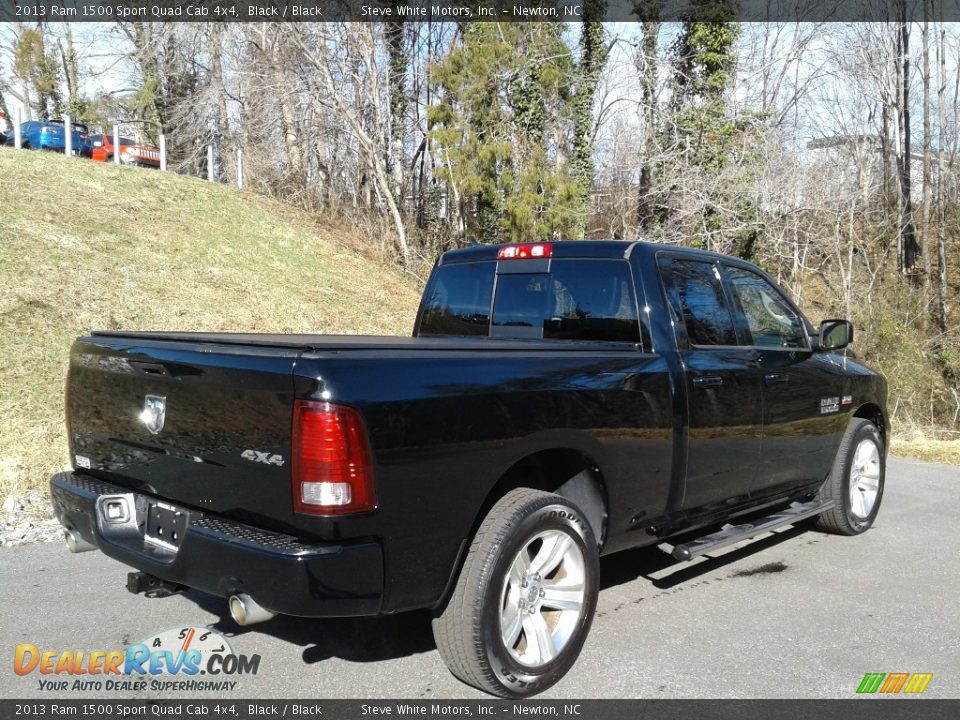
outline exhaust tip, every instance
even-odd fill
[[[228,601],[231,616],[238,625],[247,626],[267,621],[273,618],[276,614],[260,606],[253,598],[246,594],[231,595]]]
[[[96,546],[84,540],[76,530],[68,528],[64,530],[64,539],[67,547],[71,553],[79,553],[97,550]]]

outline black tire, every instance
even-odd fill
[[[493,506],[478,529],[453,591],[443,611],[433,619],[433,630],[438,649],[451,672],[465,683],[499,697],[526,697],[544,691],[563,677],[577,659],[592,622],[598,594],[599,565],[597,543],[584,513],[566,498],[522,487],[511,491]],[[549,585],[567,579],[575,584],[581,576],[583,592],[580,610],[551,610],[550,599],[542,599]],[[534,562],[527,569],[536,570],[539,549],[544,549],[544,557],[554,555],[547,546],[548,541],[570,549],[551,574],[513,575],[522,556]],[[537,660],[550,656],[555,632],[565,642],[547,662],[522,663],[515,653],[522,658],[540,648],[538,641],[527,646],[527,628],[548,628],[544,654],[537,652]],[[523,623],[511,648],[507,647],[501,622],[512,622],[515,629]],[[522,586],[512,578],[526,577]],[[505,619],[511,610],[516,616],[515,620]],[[571,551],[579,548],[580,557]]]
[[[861,534],[871,527],[880,508],[885,482],[885,449],[883,439],[877,427],[867,419],[855,418],[850,421],[838,451],[830,474],[818,494],[818,500],[834,499],[835,506],[816,518],[816,527],[822,531],[849,536]],[[854,503],[851,497],[851,482],[861,473],[854,467],[857,450],[863,445],[868,452],[870,443],[875,446],[877,463],[874,469],[872,461],[870,475],[876,474],[877,489],[874,502],[868,507]]]

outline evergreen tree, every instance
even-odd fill
[[[673,46],[673,64],[671,136],[666,140],[683,171],[686,186],[679,190],[680,202],[688,201],[684,212],[676,213],[673,200],[663,206],[670,222],[682,225],[682,233],[692,245],[738,255],[747,259],[753,258],[759,237],[758,214],[753,193],[746,192],[755,180],[751,173],[758,159],[752,157],[757,116],[749,114],[736,117],[730,112],[729,97],[736,62],[735,45],[741,28],[734,22],[735,10],[732,0],[693,0],[690,14]]]
[[[685,145],[691,148],[698,164],[709,166],[723,164],[725,155],[725,140],[736,131],[728,117],[726,94],[731,84],[735,62],[734,47],[739,31],[737,24],[733,23],[734,9],[731,1],[695,0],[692,4],[692,17],[683,23],[682,30],[674,45],[673,107],[676,132]]]
[[[572,157],[573,171],[579,186],[581,213],[575,232],[575,237],[583,237],[587,216],[590,211],[589,201],[594,177],[593,155],[594,101],[598,80],[605,61],[605,52],[602,45],[603,35],[602,20],[606,3],[602,0],[586,0],[584,4],[580,40],[580,54],[575,92],[572,99],[573,125],[573,150]]]
[[[443,61],[432,68],[433,80],[443,92],[442,101],[430,109],[429,118],[443,160],[463,200],[468,229],[485,242],[539,240],[569,236],[577,221],[581,193],[569,163],[570,108],[569,102],[573,62],[570,50],[563,42],[559,23],[473,23],[463,25],[462,35]]]
[[[17,36],[14,51],[14,72],[19,77],[27,79],[34,98],[34,111],[37,118],[58,117],[66,110],[59,89],[59,66],[56,56],[47,50],[44,30],[41,25],[35,29],[23,29]]]

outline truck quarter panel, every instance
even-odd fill
[[[636,515],[647,515],[665,507],[673,443],[668,375],[660,358],[633,350],[598,350],[582,350],[523,353],[446,353],[435,357],[414,353],[398,358],[387,368],[375,358],[353,353],[344,357],[304,355],[296,369],[302,389],[320,374],[331,401],[348,397],[364,416],[375,458],[378,509],[371,514],[333,521],[303,517],[296,518],[303,532],[335,532],[344,537],[380,536],[384,543],[390,590],[387,606],[391,610],[428,604],[440,593],[455,562],[460,543],[468,537],[478,509],[501,476],[521,459],[549,449],[574,449],[596,462],[608,493],[608,535],[619,538]],[[650,540],[637,532],[637,540]]]

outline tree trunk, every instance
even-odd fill
[[[945,231],[946,223],[945,210],[947,202],[944,191],[946,168],[945,162],[946,152],[946,130],[947,126],[946,109],[946,89],[947,81],[946,58],[946,33],[943,17],[943,4],[941,0],[940,12],[938,52],[939,67],[938,98],[938,120],[937,195],[937,264],[936,299],[936,324],[941,333],[946,333],[948,322],[946,302],[947,283],[946,276]]]
[[[922,253],[924,260],[924,273],[925,283],[929,284],[931,268],[930,254],[931,200],[932,187],[931,166],[931,125],[929,39],[928,4],[931,0],[923,0],[922,49],[923,116],[922,199]]]
[[[57,43],[60,54],[68,91],[67,106],[72,116],[76,117],[81,108],[80,100],[78,92],[78,70],[72,32],[69,22],[63,24],[66,46],[66,50],[58,37]]]
[[[301,140],[291,84],[285,74],[285,59],[283,55],[285,35],[264,22],[261,26],[261,39],[262,56],[269,68],[269,82],[279,105],[281,132],[289,168],[288,179],[290,185],[299,186],[305,182],[304,146]],[[271,39],[266,38],[268,31],[274,35]]]
[[[388,66],[389,112],[389,141],[387,145],[386,168],[391,181],[390,190],[397,202],[401,204],[404,185],[404,151],[406,135],[406,113],[409,102],[407,82],[408,59],[406,49],[404,28],[405,24],[403,20],[386,22],[384,29],[389,57]],[[392,3],[398,5],[397,0]]]
[[[572,163],[580,197],[579,218],[572,232],[574,239],[583,239],[590,212],[590,194],[593,184],[594,169],[593,164],[593,131],[594,127],[593,110],[598,80],[604,64],[604,50],[602,46],[603,33],[602,18],[605,5],[599,0],[586,0],[583,5],[583,14],[580,41],[580,58],[577,70],[577,79],[573,104],[573,142]]]
[[[914,273],[919,249],[916,238],[916,232],[913,213],[911,175],[911,157],[912,153],[910,119],[909,96],[910,65],[909,44],[910,26],[906,18],[906,0],[898,0],[898,10],[900,17],[898,39],[899,58],[901,71],[900,82],[901,146],[899,168],[900,177],[901,207],[900,229],[902,260],[901,265],[903,272],[911,277]]]
[[[891,178],[892,176],[890,158],[891,154],[890,147],[889,110],[888,104],[884,101],[882,104],[881,119],[881,133],[880,144],[881,142],[882,189],[885,206],[889,201],[891,197]]]
[[[652,200],[652,191],[654,183],[653,160],[656,148],[657,103],[656,96],[657,68],[656,58],[657,40],[660,25],[653,17],[641,23],[641,81],[644,123],[643,136],[644,154],[640,171],[638,194],[637,217],[640,232],[648,230],[652,224],[655,211]]]
[[[226,139],[228,135],[228,123],[226,103],[226,91],[223,79],[222,52],[222,43],[221,39],[222,25],[215,23],[211,25],[210,43],[211,63],[210,70],[209,89],[215,98],[213,115],[210,120],[211,143],[214,148],[214,179],[220,183],[226,180]]]

